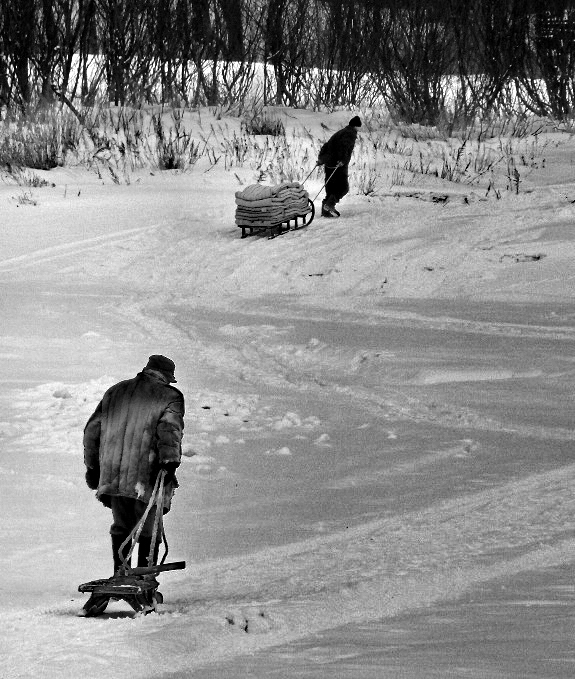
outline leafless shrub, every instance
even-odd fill
[[[0,123],[0,166],[11,166],[47,170],[63,164],[67,153],[76,148],[81,132],[80,126],[75,118],[58,106],[40,108],[26,113],[15,112]]]

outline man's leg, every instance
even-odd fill
[[[156,507],[152,507],[142,527],[139,539],[137,567],[144,567],[157,564],[158,560],[159,547],[162,536],[157,534],[155,544],[152,545],[153,529],[155,521],[156,511]],[[156,588],[153,592],[153,597],[149,593],[147,602],[154,609],[155,605],[163,603],[163,596]],[[138,517],[138,521],[142,518],[146,508],[144,503],[136,500],[134,510]],[[151,575],[146,577],[155,578],[155,576]],[[149,563],[149,557],[151,554],[151,563]]]
[[[333,197],[333,208],[349,191],[349,183],[348,166],[343,166],[338,169],[333,178],[333,182],[331,188],[331,193]]]
[[[335,207],[341,198],[348,193],[349,189],[348,174],[348,169],[345,165],[335,170],[332,168],[325,168],[326,178],[326,197],[322,202],[322,216],[329,217],[339,217],[340,213]]]
[[[152,547],[152,536],[141,536],[139,542],[138,559],[137,566],[139,567],[149,566],[148,560]],[[152,555],[152,565],[157,564],[159,549],[159,542],[157,538]]]
[[[121,545],[127,540],[130,534],[137,523],[137,519],[134,514],[133,507],[134,499],[118,496],[112,496],[110,499],[110,504],[113,516],[113,521],[110,531],[112,541],[114,572],[124,565],[130,567],[132,561],[127,559],[131,546],[131,542],[128,542],[121,550]]]
[[[118,553],[121,545],[135,528],[142,519],[148,504],[133,498],[119,497],[111,497],[111,504],[113,519],[113,523],[110,530],[113,545],[115,570],[122,565],[130,549],[131,543],[127,544],[121,554]],[[147,560],[150,551],[156,508],[152,507],[146,518],[139,537],[138,559],[137,566],[148,566]],[[159,543],[154,546],[154,564],[156,561],[159,548]]]
[[[131,560],[128,556],[131,546],[131,541],[129,541],[124,545],[129,535],[130,534],[111,534],[112,542],[114,572],[116,573],[120,568],[125,566],[130,567],[131,565]]]
[[[148,558],[152,549],[152,541],[153,529],[156,513],[156,508],[154,505],[151,509],[142,528],[139,539],[138,552],[138,559],[137,563],[138,567],[148,566]],[[141,520],[145,512],[147,505],[140,501],[134,499],[134,512],[137,517],[136,523]],[[152,556],[152,563],[156,565],[159,551],[159,542],[162,536],[157,534]]]
[[[331,191],[333,183],[334,169],[326,166],[324,169],[325,175],[325,187],[326,197],[322,201],[322,216],[327,217],[333,217],[337,216],[334,211],[335,203]]]

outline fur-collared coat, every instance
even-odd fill
[[[185,410],[183,393],[168,383],[161,373],[150,369],[145,369],[134,378],[123,381],[109,388],[86,425],[84,432],[84,461],[89,473],[99,474],[97,497],[108,507],[110,503],[109,496],[121,496],[135,498],[147,503],[150,498],[160,466],[164,463],[172,463],[177,467],[181,460],[181,443],[184,425],[183,419]],[[177,483],[174,478],[174,483],[166,485],[164,512],[169,510],[172,496]]]
[[[334,133],[323,145],[320,150],[318,157],[318,163],[324,165],[329,168],[335,168],[339,162],[344,166],[349,165],[358,134],[358,128],[349,125]]]

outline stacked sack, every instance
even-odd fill
[[[285,182],[276,186],[266,186],[255,184],[247,187],[242,191],[236,192],[235,197],[237,207],[235,219],[236,225],[244,227],[271,227],[305,215],[312,210],[309,205],[309,195],[298,182]]]

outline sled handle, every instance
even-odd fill
[[[186,567],[186,561],[179,561],[170,563],[152,566],[142,567],[135,567],[128,570],[128,575],[140,575],[155,574],[166,571],[185,569]]]

